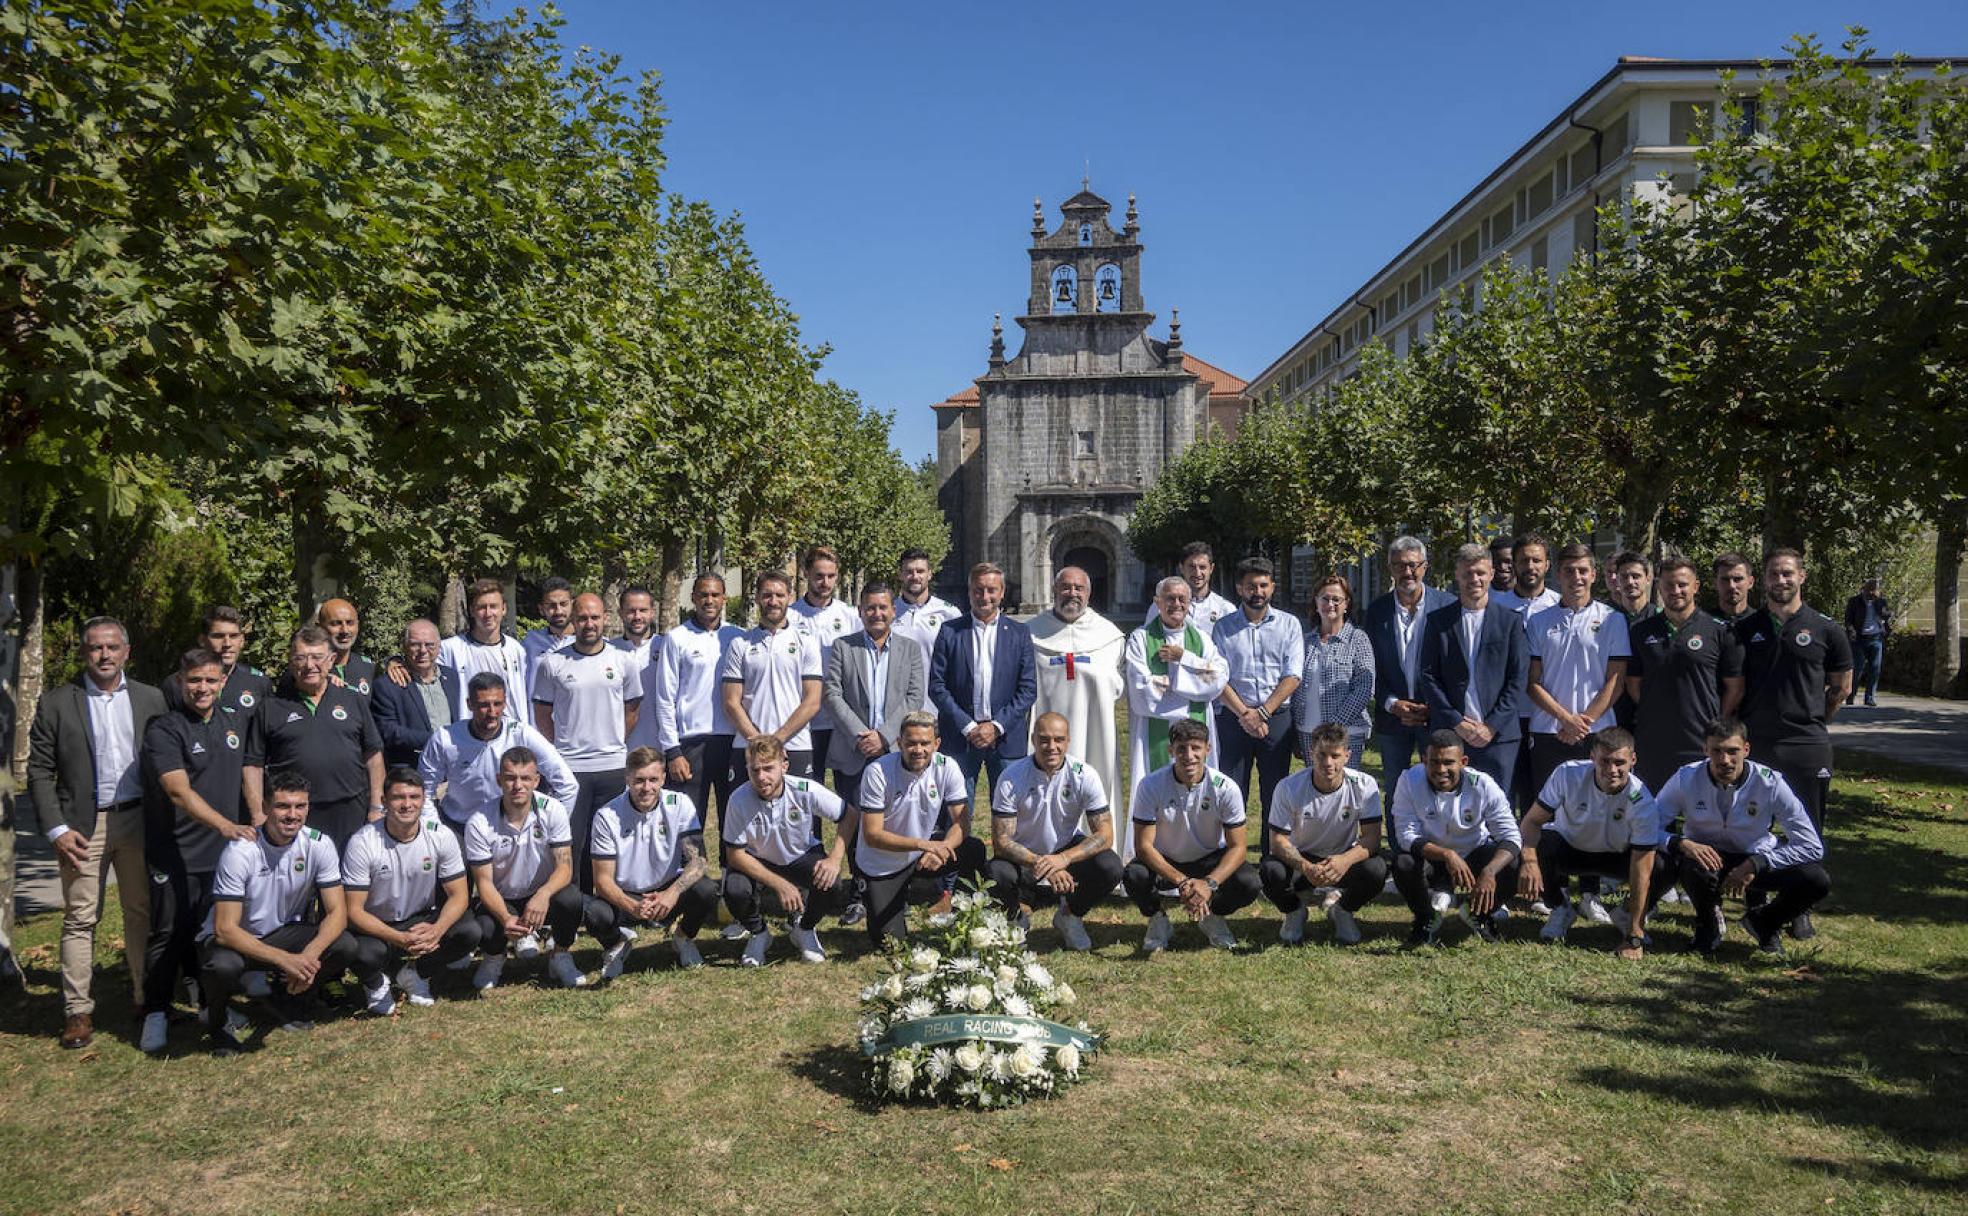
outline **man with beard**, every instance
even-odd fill
[[[1428,564],[1426,547],[1414,536],[1401,536],[1389,545],[1387,556],[1390,591],[1369,603],[1363,621],[1376,660],[1374,729],[1379,741],[1382,775],[1399,775],[1427,741],[1429,712],[1421,686],[1422,641],[1427,615],[1455,600],[1454,594],[1425,586]],[[1501,548],[1507,566],[1508,546]],[[1499,549],[1492,548],[1493,567]]]
[[[1751,563],[1742,554],[1727,551],[1713,561],[1713,579],[1718,606],[1715,616],[1726,625],[1732,626],[1746,617],[1753,611],[1750,599],[1754,578]]]
[[[1238,563],[1235,584],[1241,607],[1215,624],[1213,641],[1224,660],[1227,676],[1221,699],[1215,709],[1220,768],[1239,791],[1248,790],[1253,768],[1257,772],[1261,806],[1269,807],[1276,787],[1289,771],[1294,743],[1292,696],[1299,688],[1305,650],[1304,631],[1294,616],[1270,607],[1276,580],[1271,562],[1255,556]]]
[[[220,695],[219,705],[239,713],[251,712],[260,700],[272,692],[272,683],[265,675],[249,664],[240,662],[246,638],[242,617],[236,608],[224,605],[213,605],[206,610],[198,646],[217,655],[225,674],[225,685]],[[180,674],[174,672],[160,685],[168,709],[178,710],[183,708]]]
[[[1455,904],[1454,890],[1466,898],[1456,913],[1485,942],[1498,941],[1497,924],[1507,899],[1516,886],[1521,835],[1501,786],[1469,763],[1464,739],[1450,729],[1433,732],[1420,762],[1398,778],[1392,807],[1395,831],[1394,881],[1413,915],[1407,946],[1434,944],[1446,914]]]
[[[1700,573],[1686,558],[1669,558],[1661,564],[1658,581],[1663,608],[1636,626],[1629,640],[1632,654],[1626,679],[1627,695],[1635,703],[1634,728],[1638,756],[1636,770],[1648,790],[1659,791],[1678,768],[1704,757],[1704,726],[1719,716],[1725,685],[1741,680],[1741,652],[1733,629],[1695,605]]]
[[[899,560],[897,573],[900,592],[895,605],[895,629],[898,634],[912,638],[922,646],[925,657],[933,655],[936,636],[942,626],[961,614],[956,606],[932,594],[930,588],[933,572],[929,554],[920,548],[911,548],[903,552]]]
[[[1068,566],[1057,571],[1052,583],[1052,607],[1029,622],[1036,662],[1037,695],[1035,713],[1059,713],[1071,726],[1068,755],[1092,768],[1106,791],[1120,789],[1121,774],[1114,706],[1124,691],[1122,660],[1127,638],[1114,624],[1090,606],[1091,581],[1080,567]]]
[[[807,584],[806,591],[792,602],[793,621],[796,627],[812,638],[819,650],[823,676],[835,644],[861,630],[862,624],[855,607],[841,600],[836,593],[839,582],[839,563],[836,551],[826,546],[815,546],[807,553],[802,569]],[[826,766],[836,724],[825,698],[823,686],[822,702],[808,728],[812,745],[814,774],[819,775]]]
[[[621,636],[609,639],[609,645],[624,653],[629,671],[640,680],[645,699],[644,710],[650,709],[653,703],[655,665],[660,655],[665,638],[655,630],[656,614],[654,597],[647,588],[632,585],[623,591],[618,598],[618,613],[624,630]],[[627,747],[655,746],[657,741],[657,721],[654,712],[641,712],[637,716],[627,739]]]
[[[912,893],[916,877],[936,878],[946,872],[975,880],[987,865],[984,845],[968,833],[971,781],[953,759],[941,753],[935,714],[914,710],[902,718],[898,749],[865,768],[859,792],[860,818],[854,865],[867,884],[867,931],[878,948],[889,938],[906,935],[906,909],[912,897],[935,900],[933,911],[947,910],[952,896],[938,882]]]
[[[692,612],[682,625],[665,635],[653,666],[654,685],[645,673],[646,712],[638,719],[655,718],[657,745],[665,759],[667,784],[687,798],[706,819],[712,810],[712,793],[720,816],[737,781],[731,764],[734,729],[725,708],[719,672],[724,653],[746,631],[724,620],[726,585],[721,575],[703,572],[694,581],[691,593]],[[717,858],[723,865],[721,838]]]
[[[366,698],[371,695],[378,668],[373,660],[356,652],[360,631],[358,613],[353,603],[345,599],[336,598],[325,601],[318,609],[315,624],[328,633],[331,644],[330,680],[338,686],[348,688]]]
[[[770,732],[786,745],[789,769],[795,776],[814,776],[814,759],[809,724],[820,709],[823,673],[817,640],[794,625],[789,611],[792,596],[790,580],[783,574],[770,572],[759,575],[754,590],[759,623],[725,649],[719,671],[724,709],[736,732],[732,770],[734,784],[743,765],[742,751],[752,738]]]
[[[525,656],[526,689],[530,692],[540,661],[548,654],[573,644],[572,616],[573,592],[570,583],[564,577],[552,576],[541,583],[539,607],[545,625],[531,630],[519,640]]]
[[[535,669],[533,685],[535,728],[554,746],[574,774],[579,793],[567,810],[572,833],[575,876],[580,892],[592,893],[593,885],[589,848],[590,829],[596,809],[619,795],[625,787],[626,739],[634,727],[643,698],[640,673],[631,670],[623,652],[607,644],[604,635],[606,609],[600,596],[586,592],[572,602],[573,643],[543,656]]]

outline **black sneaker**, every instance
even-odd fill
[[[1706,960],[1712,960],[1719,946],[1719,940],[1712,936],[1698,933],[1684,949],[1684,953],[1696,955]]]
[[[1814,925],[1809,912],[1803,912],[1792,919],[1787,927],[1787,931],[1790,937],[1799,941],[1808,941],[1815,937],[1816,933]]]
[[[1744,928],[1756,942],[1756,950],[1763,955],[1781,958],[1784,954],[1781,928],[1765,928],[1762,922],[1764,918],[1760,912],[1752,912],[1745,915],[1743,922]]]
[[[1494,917],[1489,915],[1472,915],[1465,918],[1474,934],[1483,942],[1493,944],[1500,942],[1500,936]]]
[[[1434,936],[1432,922],[1433,918],[1417,918],[1412,923],[1411,928],[1404,942],[1404,946],[1409,949],[1424,947],[1432,944]]]

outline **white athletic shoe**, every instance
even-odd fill
[[[255,968],[242,973],[240,991],[246,996],[256,998],[264,998],[271,995],[271,985],[267,971]]]
[[[488,954],[478,964],[471,981],[474,988],[480,991],[485,991],[497,986],[501,978],[506,959],[502,954]]]
[[[672,942],[679,967],[686,970],[702,967],[704,961],[694,941],[687,937],[673,935]]]
[[[1578,914],[1591,923],[1606,925],[1613,923],[1611,916],[1595,892],[1582,893],[1577,903]]]
[[[395,1013],[397,1005],[389,980],[384,977],[376,986],[365,989],[366,1007],[371,1014],[381,1017],[388,1017]]]
[[[1558,943],[1563,941],[1576,918],[1576,913],[1570,905],[1561,905],[1551,909],[1539,935],[1542,940],[1551,943]]]
[[[816,930],[795,926],[789,931],[792,941],[802,961],[809,963],[821,963],[826,961],[827,956]]]
[[[557,949],[550,953],[547,968],[549,975],[566,988],[586,987],[587,979],[580,971],[571,955],[566,951]]]
[[[623,940],[630,943],[636,942],[639,937],[639,933],[635,928],[628,926],[623,926],[620,930]]]
[[[746,942],[740,958],[740,965],[747,967],[760,967],[765,963],[771,941],[770,933],[768,932],[752,934]]]
[[[528,933],[515,941],[510,952],[519,960],[529,960],[538,956],[541,951],[541,944],[536,934]]]
[[[168,1016],[164,1011],[148,1013],[143,1020],[139,1045],[142,1052],[153,1056],[165,1049],[168,1039]]]
[[[1548,917],[1552,911],[1552,907],[1543,900],[1539,899],[1532,902],[1529,906],[1529,911],[1534,915]]]
[[[399,971],[396,978],[397,984],[404,990],[406,998],[411,1005],[418,1007],[432,1007],[435,1003],[426,979],[420,975],[412,963],[406,963]]]
[[[1224,919],[1220,916],[1213,914],[1201,918],[1200,927],[1210,945],[1218,949],[1229,950],[1235,949],[1237,941]]]
[[[1334,929],[1337,944],[1349,946],[1357,944],[1361,941],[1361,932],[1353,913],[1336,902],[1328,907],[1326,911],[1327,917]]]
[[[1672,886],[1662,895],[1660,903],[1665,904],[1680,904],[1685,902],[1685,898],[1678,886]]]
[[[1286,915],[1279,930],[1278,939],[1283,945],[1298,945],[1302,943],[1308,916],[1308,908],[1302,904]]]
[[[719,935],[723,940],[730,941],[742,940],[749,936],[749,932],[744,925],[734,921],[724,926]]]
[[[1055,930],[1059,933],[1066,948],[1078,952],[1086,952],[1092,948],[1092,942],[1082,919],[1062,905],[1055,914],[1052,922]]]
[[[622,974],[626,959],[632,946],[632,941],[625,932],[623,938],[605,951],[600,976],[603,981],[610,981],[617,978]]]
[[[1162,951],[1168,947],[1172,934],[1172,927],[1165,912],[1157,911],[1149,918],[1142,944],[1143,951],[1150,954]]]

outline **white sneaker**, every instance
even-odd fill
[[[427,980],[418,973],[413,963],[407,963],[397,972],[396,983],[403,989],[410,1004],[417,1007],[430,1007],[435,1003]]]
[[[1150,954],[1162,951],[1168,947],[1173,930],[1166,913],[1158,911],[1149,918],[1147,927],[1142,944],[1143,951]]]
[[[550,954],[547,968],[549,975],[566,988],[586,987],[587,979],[581,972],[570,954],[564,950],[555,950]]]
[[[474,987],[480,991],[485,991],[497,986],[501,978],[506,959],[504,955],[492,954],[484,957],[479,963],[471,981]]]
[[[1308,919],[1308,908],[1303,904],[1286,915],[1280,928],[1278,938],[1281,943],[1287,945],[1297,945],[1302,943],[1306,924]]]
[[[809,963],[821,963],[826,961],[827,956],[816,930],[795,926],[789,931],[792,941],[802,961]]]
[[[620,930],[623,940],[632,944],[638,940],[639,934],[635,928],[628,926],[623,926]]]
[[[528,933],[515,941],[511,949],[511,953],[520,960],[529,960],[538,956],[541,951],[540,942],[536,934]]]
[[[1685,898],[1678,886],[1672,886],[1662,895],[1660,903],[1665,904],[1680,904],[1685,902]]]
[[[383,978],[376,986],[365,989],[366,1007],[371,1014],[381,1017],[388,1017],[395,1013],[397,1006],[388,978]]]
[[[1445,891],[1436,891],[1431,894],[1430,901],[1433,912],[1437,915],[1446,915],[1454,906],[1456,901],[1452,893]]]
[[[679,967],[686,970],[693,969],[703,966],[703,959],[694,941],[687,937],[673,936],[672,943]]]
[[[264,998],[271,995],[271,985],[268,974],[265,970],[256,968],[242,973],[240,991],[247,996],[257,998]]]
[[[1529,906],[1529,911],[1534,915],[1548,917],[1553,908],[1543,900],[1539,899],[1532,902]]]
[[[737,922],[731,922],[723,927],[719,935],[723,940],[730,941],[742,940],[749,936],[749,932],[744,925]]]
[[[164,1011],[148,1013],[144,1018],[140,1036],[140,1049],[144,1054],[154,1055],[162,1051],[166,1047],[168,1038],[168,1016]]]
[[[1327,908],[1327,917],[1334,930],[1336,943],[1349,946],[1358,944],[1361,940],[1361,932],[1353,913],[1336,902]]]
[[[632,946],[632,940],[626,935],[626,929],[623,938],[605,951],[600,976],[603,981],[609,981],[619,977],[623,971],[626,959]]]
[[[1224,919],[1220,915],[1210,914],[1201,919],[1200,926],[1209,944],[1217,949],[1232,950],[1237,946],[1237,941]]]
[[[761,967],[765,962],[770,946],[771,938],[769,932],[753,934],[746,942],[740,958],[740,965],[747,967]],[[680,944],[683,939],[677,939]]]
[[[1582,893],[1577,903],[1578,914],[1591,923],[1600,924],[1613,924],[1612,917],[1601,901],[1596,893]]]
[[[1570,905],[1561,905],[1551,909],[1539,935],[1543,941],[1554,943],[1562,942],[1576,919],[1576,913]]]
[[[1061,936],[1063,943],[1068,949],[1078,952],[1086,952],[1092,948],[1092,942],[1082,919],[1062,905],[1053,918],[1053,927]]]

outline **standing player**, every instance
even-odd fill
[[[515,721],[526,721],[529,710],[527,653],[519,640],[503,632],[506,604],[503,586],[496,578],[476,580],[467,591],[468,632],[444,639],[439,652],[439,663],[455,671],[461,686],[469,686],[474,676],[488,672],[500,676],[506,696],[505,713]],[[470,716],[469,705],[458,706],[458,721]]]

